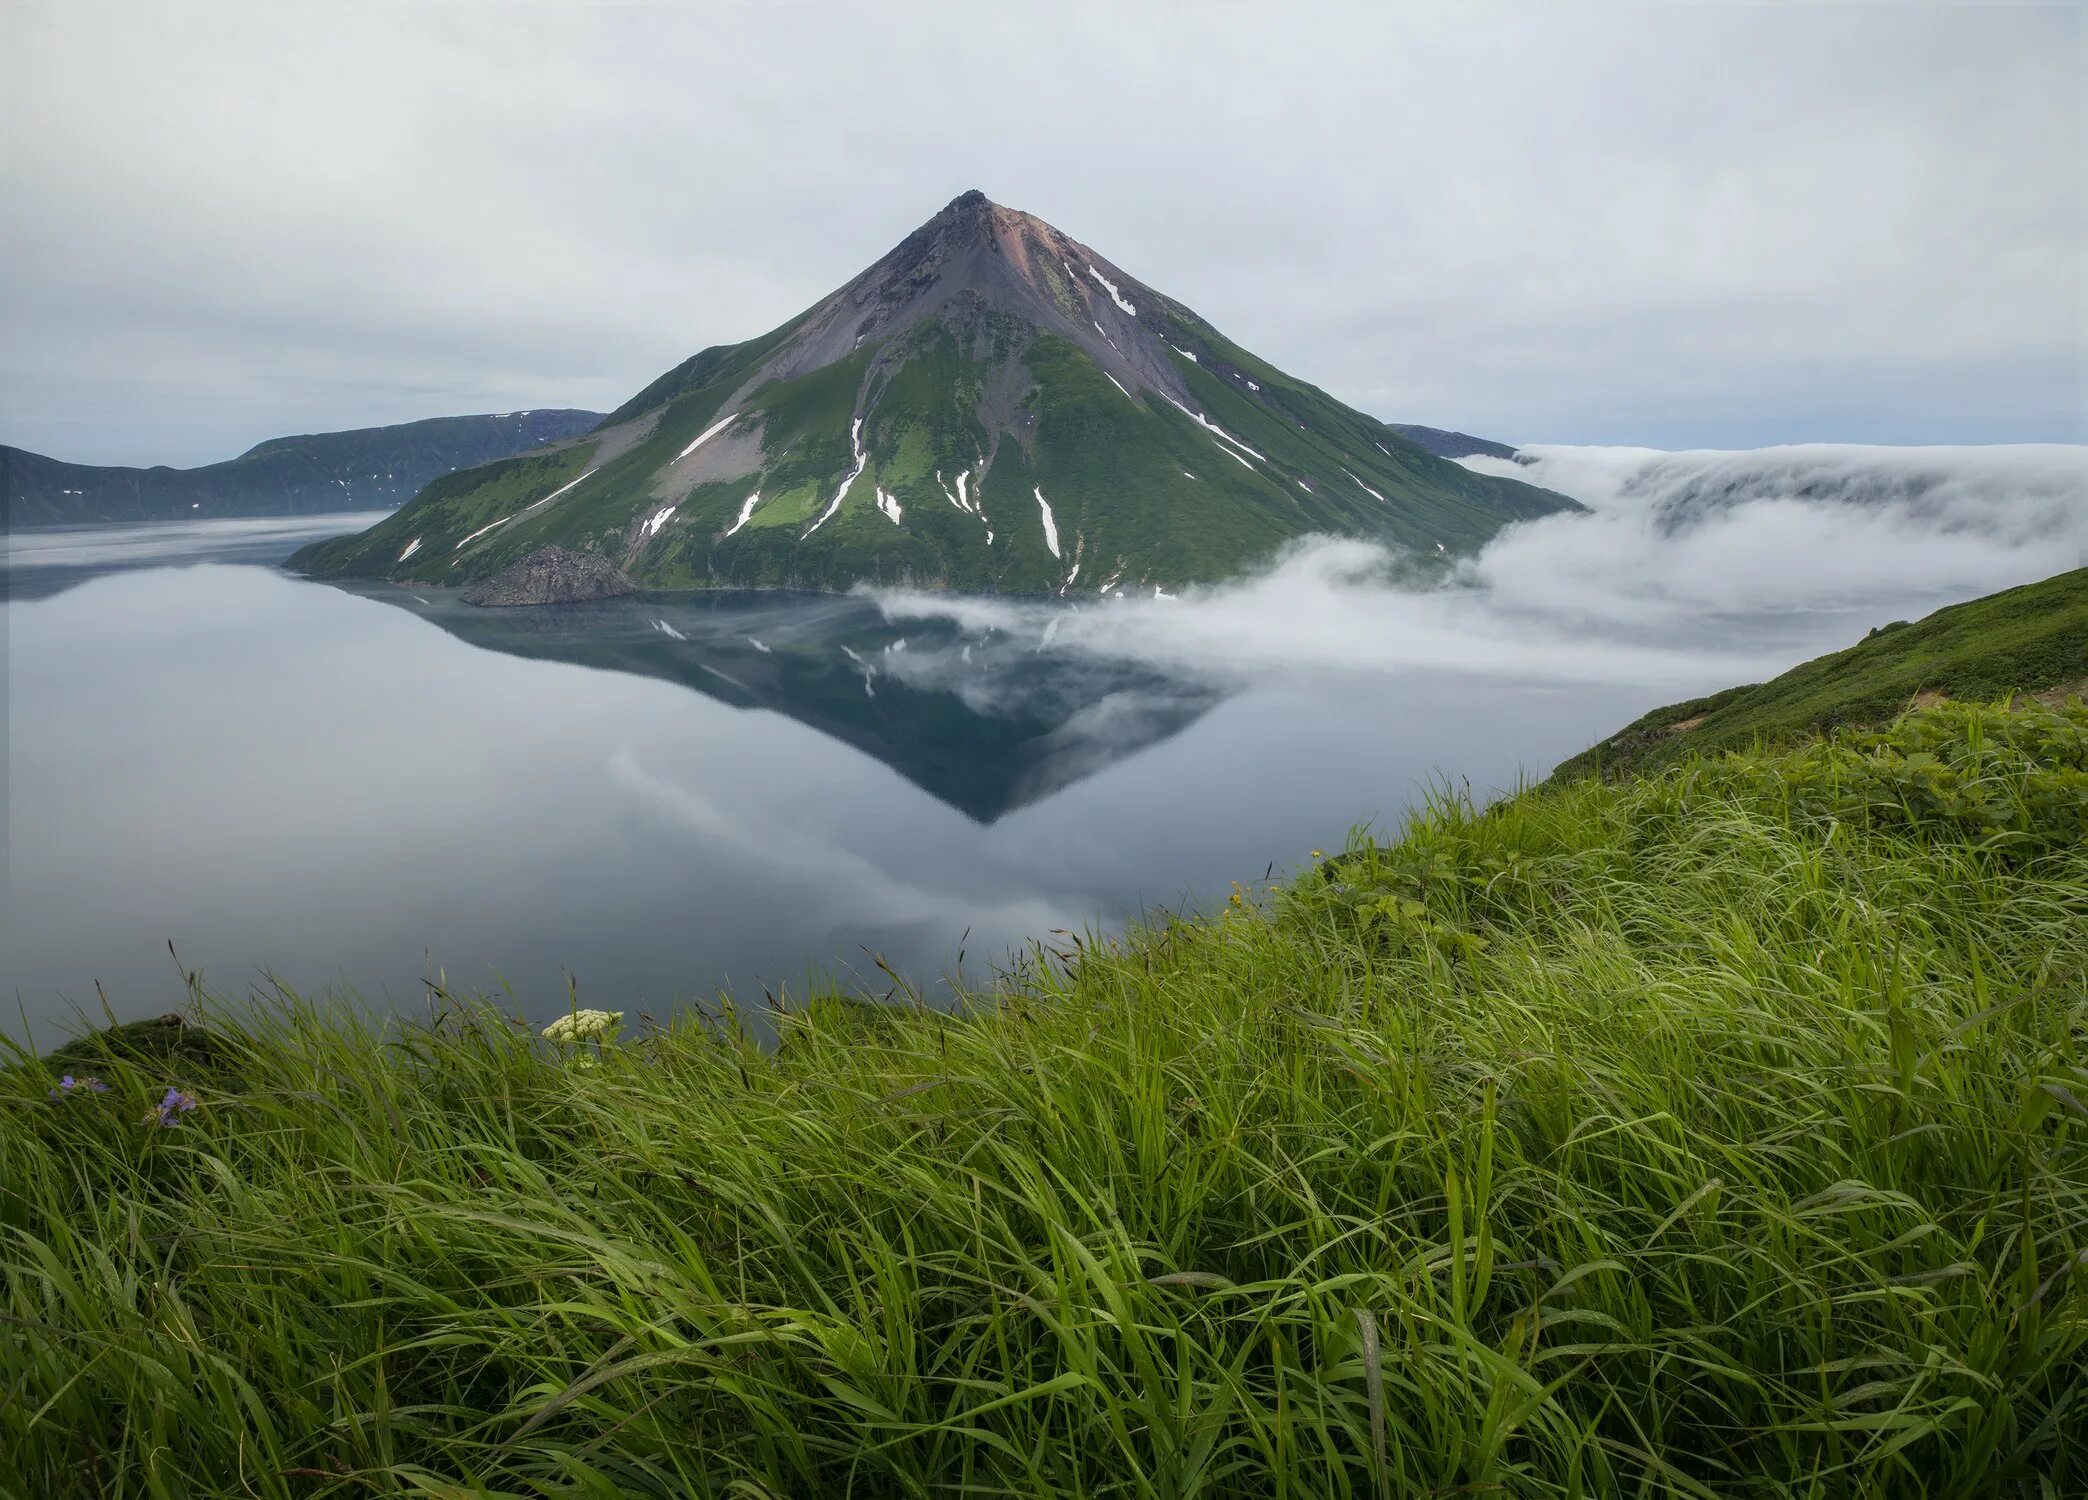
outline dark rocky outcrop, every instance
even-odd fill
[[[180,1015],[171,1013],[157,1017],[117,1024],[95,1030],[55,1049],[42,1060],[53,1071],[89,1072],[114,1060],[149,1068],[197,1069],[214,1067],[226,1060],[224,1047],[208,1030],[193,1024]]]
[[[547,545],[498,573],[466,588],[460,596],[466,604],[489,607],[513,607],[566,603],[609,598],[636,592],[631,582],[605,557]]]

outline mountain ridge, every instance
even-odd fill
[[[5,444],[0,450],[0,527],[197,517],[291,515],[394,506],[410,498],[436,476],[575,436],[598,425],[602,414],[577,409],[538,408],[501,413],[430,418],[384,426],[267,438],[233,458],[191,468],[75,464]]]
[[[1072,596],[1216,581],[1304,533],[1363,536],[1438,557],[1474,549],[1508,522],[1576,507],[1572,501],[1506,477],[1474,474],[1234,345],[1208,323],[1062,230],[972,192],[960,195],[851,280],[782,325],[741,344],[710,346],[654,379],[588,434],[547,453],[446,477],[369,533],[305,548],[291,563],[311,573],[461,584],[508,569],[547,546],[608,557],[636,588],[777,587],[836,590],[862,582]]]
[[[1459,431],[1414,424],[1389,424],[1395,432],[1438,457],[1454,460],[1477,455],[1509,460],[1515,460],[1519,450],[1514,446]]]

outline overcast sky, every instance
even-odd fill
[[[77,461],[188,464],[226,457],[267,436],[524,406],[612,406],[695,349],[762,333],[842,283],[964,188],[1042,215],[1287,370],[1377,415],[1525,441],[1732,447],[1818,439],[1911,443],[2083,439],[2085,115],[2088,32],[2080,6],[1509,6],[1049,4],[317,5],[6,0],[0,7],[0,440]]]

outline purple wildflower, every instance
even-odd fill
[[[67,1097],[79,1093],[106,1093],[109,1087],[100,1080],[90,1075],[78,1077],[68,1074],[62,1076],[57,1087],[50,1089],[50,1097],[55,1099]]]
[[[178,1116],[194,1109],[197,1101],[192,1095],[170,1086],[161,1102],[146,1117],[148,1123],[156,1123],[162,1127],[171,1127],[180,1123]]]

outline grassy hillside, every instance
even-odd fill
[[[1993,700],[2012,694],[2088,689],[2088,568],[1943,609],[1915,623],[1897,622],[1874,630],[1851,648],[1802,664],[1767,683],[1739,687],[1654,710],[1596,746],[1558,766],[1555,776],[1627,775],[1674,762],[1686,755],[1745,747],[1758,741],[1784,743],[1845,724],[1878,724],[1892,719],[1919,696]]]
[[[599,420],[598,414],[560,408],[489,415],[440,418],[376,428],[271,439],[232,460],[189,469],[112,467],[70,463],[0,445],[0,527],[222,516],[307,514],[393,506],[407,500],[435,477],[583,433]]]
[[[68,1061],[72,1090],[26,1059],[0,1083],[0,1465],[21,1495],[482,1496],[1948,1496],[2083,1493],[2088,1453],[2076,1440],[2088,1382],[2088,711],[1943,705],[1891,728],[1615,784],[1585,778],[1480,810],[1449,802],[1214,916],[1036,952],[958,1015],[826,1000],[769,1011],[772,1051],[729,1008],[602,1045],[562,1043],[445,996],[425,1023],[354,1023],[291,1003],[259,1019],[220,1015],[210,1048]]]

